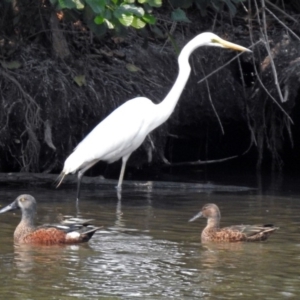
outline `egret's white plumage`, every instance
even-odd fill
[[[121,188],[127,160],[133,151],[137,149],[151,131],[166,121],[172,113],[186,84],[190,74],[191,69],[188,60],[191,53],[197,48],[201,46],[212,46],[232,49],[239,51],[251,51],[246,48],[226,41],[214,34],[209,32],[200,34],[190,41],[182,50],[178,58],[179,72],[174,85],[163,101],[157,104],[144,97],[138,97],[126,102],[115,110],[93,129],[82,142],[80,142],[73,152],[66,160],[60,178],[59,185],[66,174],[78,172],[77,198],[79,198],[80,185],[80,181],[85,171],[101,160],[111,163],[122,158],[122,166],[117,188]]]

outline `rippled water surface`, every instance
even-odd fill
[[[0,299],[208,299],[300,299],[300,210],[299,189],[294,185],[284,188],[277,188],[279,187],[262,190],[214,192],[203,192],[197,189],[166,188],[162,187],[137,189],[127,188],[123,190],[122,199],[118,200],[115,190],[111,187],[83,191],[82,198],[76,208],[75,189],[59,190],[24,188],[0,188],[0,206],[8,204],[20,194],[29,193],[36,197],[38,204],[37,224],[55,222],[58,214],[79,215],[85,218],[94,218],[95,224],[104,226],[94,236],[89,243],[69,246],[14,246],[12,238],[14,230],[20,219],[20,212],[0,214],[0,251],[1,264],[0,283]],[[251,223],[274,223],[281,228],[272,235],[267,242],[255,243],[220,244],[206,246],[200,244],[200,233],[205,224],[205,219],[200,219],[193,223],[186,222],[206,203],[216,203],[220,208],[222,215],[222,226]]]

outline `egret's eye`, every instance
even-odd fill
[[[20,198],[20,201],[23,202],[25,201],[25,198]]]

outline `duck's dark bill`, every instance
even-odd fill
[[[16,201],[14,201],[14,202],[8,205],[0,210],[0,213],[2,213],[12,210],[18,209],[19,207]]]
[[[192,222],[197,219],[201,217],[202,216],[202,212],[199,212],[199,213],[190,219],[189,222]]]

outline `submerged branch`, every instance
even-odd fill
[[[194,165],[192,166],[199,165],[204,165],[208,164],[219,163],[234,159],[242,156],[248,153],[253,145],[253,144],[252,140],[249,146],[242,154],[228,157],[222,159],[208,160],[204,160],[206,161],[199,160],[191,162],[170,163],[167,164],[167,166],[189,166]]]

